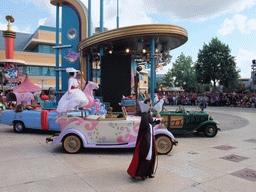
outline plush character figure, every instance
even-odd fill
[[[106,118],[116,118],[117,116],[112,114],[113,110],[113,108],[112,107],[108,107],[107,109],[107,113],[105,117]]]

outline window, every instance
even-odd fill
[[[51,45],[50,52],[50,53],[55,54],[55,51],[52,47]]]
[[[55,73],[54,68],[50,67],[52,68],[49,68],[50,72],[50,76],[55,76],[56,75],[56,71]],[[61,70],[59,73],[61,77]]]
[[[42,67],[42,74],[40,75],[45,76],[50,76],[50,68],[48,67]]]
[[[30,51],[32,52],[38,52],[38,46],[37,46],[32,50]]]
[[[27,66],[27,71],[25,71],[29,74],[27,75],[34,76],[40,76],[40,72],[39,67],[35,67]]]
[[[25,76],[26,72],[27,72],[29,76],[55,76],[55,72],[53,67],[36,67],[28,66],[24,66],[23,69],[23,73]],[[61,76],[61,73],[60,74]]]
[[[25,76],[27,71],[27,66],[23,66],[22,68],[23,68],[22,72],[24,72],[21,74]]]

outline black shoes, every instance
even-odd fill
[[[154,178],[154,176],[152,175],[147,175],[149,176],[144,177],[146,176],[141,176],[141,179],[144,180],[148,177],[149,178]]]

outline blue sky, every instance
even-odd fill
[[[199,49],[202,49],[204,43],[208,44],[212,38],[216,37],[222,42],[228,45],[231,50],[231,55],[235,56],[237,65],[241,70],[240,74],[242,78],[250,78],[251,74],[251,61],[256,58],[256,0],[164,0],[119,0],[120,18],[120,27],[142,24],[168,24],[181,26],[188,31],[188,40],[186,44],[170,52],[173,57],[172,62],[183,52],[186,56],[192,56],[193,61],[196,61]],[[0,10],[0,30],[6,30],[7,26],[7,22],[4,16],[12,14],[15,20],[12,30],[21,32],[32,33],[37,29],[39,25],[55,26],[55,7],[50,4],[50,0],[2,0]],[[104,26],[110,29],[116,28],[116,0],[104,0]],[[93,27],[99,27],[99,16],[100,0],[92,0],[92,17]],[[157,73],[166,73],[172,67],[171,63],[162,70]],[[89,0],[81,0],[87,8]]]

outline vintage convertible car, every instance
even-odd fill
[[[57,131],[61,131],[61,127],[60,124],[56,123],[55,120],[58,116],[58,114],[55,109],[47,108],[42,109],[42,105],[35,106],[37,105],[29,105],[25,106],[22,104],[18,104],[15,109],[11,110],[0,111],[0,123],[3,124],[9,125],[13,125],[13,128],[16,133],[20,133],[25,131],[25,129],[37,129],[42,130]],[[68,113],[68,115],[81,115],[81,111],[73,111]],[[87,111],[84,111],[84,115],[90,113],[89,110],[85,110]],[[101,109],[99,113],[101,114],[104,113],[104,109]],[[90,111],[94,112],[93,110]]]
[[[71,115],[58,117],[55,121],[61,125],[61,132],[59,136],[47,137],[46,142],[52,141],[52,145],[55,145],[61,142],[63,147],[66,152],[71,153],[77,153],[82,147],[89,148],[134,148],[136,144],[136,141],[140,123],[140,116],[128,116],[124,108],[123,109],[123,114],[121,118],[104,118],[104,116],[100,116],[94,115],[86,117],[85,119],[80,117]],[[156,137],[156,141],[157,149],[160,154],[166,154],[172,150],[173,146],[178,144],[171,132],[169,132],[163,125],[159,124],[154,127],[154,132]]]
[[[0,124],[13,125],[14,132],[19,133],[24,132],[25,128],[32,129],[46,130],[53,131],[61,131],[61,127],[60,124],[56,123],[55,120],[57,118],[58,114],[55,110],[48,109],[30,110],[25,109],[25,110],[21,109],[18,105],[15,110],[6,110],[1,113],[0,118]],[[70,114],[76,114],[78,115],[82,113],[80,112],[73,112]]]
[[[167,129],[173,133],[174,135],[177,134],[189,134],[195,132],[193,131],[202,132],[207,137],[212,137],[216,136],[216,135],[220,129],[217,127],[218,123],[219,122],[214,121],[213,119],[207,112],[203,111],[186,111],[183,107],[179,106],[175,111],[171,111],[163,110],[164,111],[160,112],[160,116],[163,118],[163,123]],[[154,116],[157,116],[157,113],[155,111]]]

